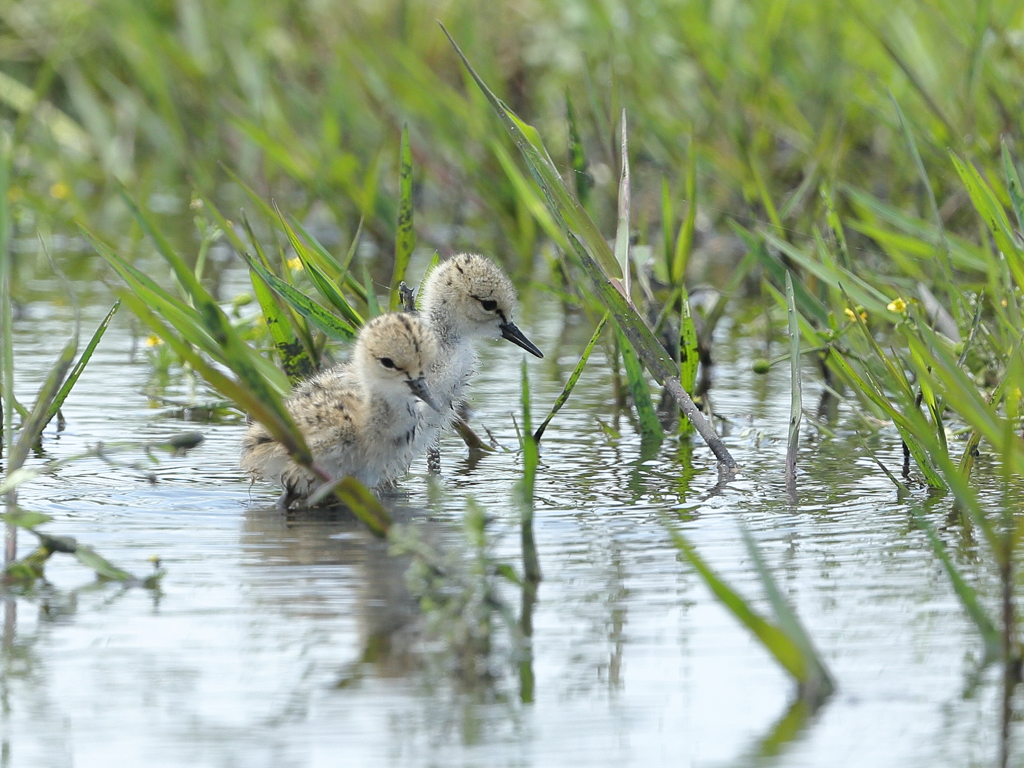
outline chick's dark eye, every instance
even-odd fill
[[[382,357],[384,358],[379,358],[379,361],[384,368],[392,369],[396,367],[392,359],[387,357]]]
[[[497,307],[497,302],[493,300],[487,299],[489,300],[481,300],[481,305],[484,310],[489,312],[494,311]]]

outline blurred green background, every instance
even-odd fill
[[[825,196],[848,209],[847,188],[862,189],[915,215],[928,216],[924,186],[900,133],[888,88],[907,114],[948,227],[977,234],[977,220],[947,155],[947,147],[976,163],[986,176],[999,167],[1000,136],[1020,158],[1024,107],[1024,5],[1017,0],[628,0],[532,0],[420,2],[409,0],[254,2],[247,0],[4,0],[0,7],[0,122],[16,158],[11,197],[26,236],[41,227],[70,233],[78,220],[115,240],[129,231],[129,219],[112,186],[116,178],[160,215],[180,215],[191,230],[188,202],[195,187],[230,206],[243,200],[228,170],[299,218],[311,217],[337,230],[342,249],[364,216],[367,236],[390,254],[395,230],[399,133],[404,122],[410,127],[416,179],[417,233],[421,247],[489,251],[517,271],[526,272],[544,235],[543,214],[515,186],[527,178],[514,149],[479,92],[470,85],[435,20],[442,20],[484,78],[524,119],[535,125],[569,178],[567,98],[575,109],[586,159],[591,213],[609,237],[615,230],[618,114],[625,108],[630,128],[635,236],[641,243],[662,241],[662,180],[667,181],[677,215],[686,210],[685,171],[692,158],[698,163],[699,230],[724,231],[726,220],[769,222],[763,186],[787,229],[807,233],[823,218]]]

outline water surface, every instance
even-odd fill
[[[491,680],[468,683],[453,672],[442,640],[424,641],[416,610],[404,591],[404,566],[358,524],[334,511],[281,516],[273,507],[277,489],[248,482],[236,465],[243,422],[192,425],[174,419],[144,395],[158,384],[141,348],[134,353],[127,315],[118,317],[65,407],[66,430],[47,429],[45,457],[69,456],[98,441],[155,440],[196,427],[207,439],[196,451],[143,471],[87,459],[24,487],[21,504],[55,516],[47,530],[78,537],[124,568],[145,575],[155,554],[167,570],[160,593],[94,584],[89,572],[70,559],[53,558],[47,572],[53,588],[17,602],[3,637],[0,712],[3,766],[291,766],[650,765],[921,766],[993,764],[998,750],[998,670],[976,671],[982,647],[910,512],[923,493],[902,502],[853,434],[858,421],[842,410],[833,440],[805,427],[797,502],[788,502],[782,478],[789,405],[788,369],[756,377],[748,364],[765,350],[738,329],[723,325],[716,338],[713,401],[726,442],[744,471],[738,480],[721,486],[710,451],[668,441],[655,451],[641,444],[625,416],[617,421],[621,437],[608,437],[595,417],[612,423],[610,374],[599,347],[574,395],[546,432],[536,493],[536,537],[544,577],[533,617],[534,702],[522,703],[518,668],[506,633],[498,632]],[[794,695],[784,674],[678,558],[665,527],[675,525],[731,584],[764,605],[738,526],[749,528],[838,681],[839,690],[795,738],[770,757],[759,756]],[[461,525],[469,498],[485,507],[495,558],[519,565],[518,512],[512,490],[521,470],[515,453],[499,453],[471,463],[457,438],[444,442],[443,477],[432,485],[421,462],[387,503],[438,546],[468,553]],[[548,356],[529,362],[535,412],[545,413],[592,331],[587,322],[534,292],[518,320]],[[501,444],[514,447],[521,351],[494,343],[482,350],[481,372],[473,385],[475,424],[487,424]],[[32,300],[15,328],[19,395],[29,401],[69,328],[69,309]],[[991,578],[955,527],[941,530],[959,563],[993,596]],[[895,470],[901,461],[898,436],[885,428],[869,440],[873,452]],[[168,397],[210,399],[174,376],[163,390]],[[809,368],[805,403],[818,395],[817,378]],[[946,525],[942,502],[926,513],[937,526]],[[87,313],[87,329],[103,315],[99,301]],[[502,593],[515,612],[520,600],[511,585]]]

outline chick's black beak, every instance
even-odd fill
[[[522,332],[512,321],[507,321],[502,323],[499,327],[503,338],[512,342],[538,358],[543,358],[543,354]]]
[[[407,383],[413,394],[425,403],[436,412],[440,412],[440,407],[433,398],[427,386],[424,377],[408,380]]]

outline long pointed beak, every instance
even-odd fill
[[[499,326],[503,338],[513,343],[539,358],[543,358],[543,354],[522,332],[513,322],[507,321]]]
[[[413,394],[425,403],[436,412],[440,412],[440,407],[433,398],[427,386],[424,378],[421,377],[416,379],[410,380],[407,383]]]

